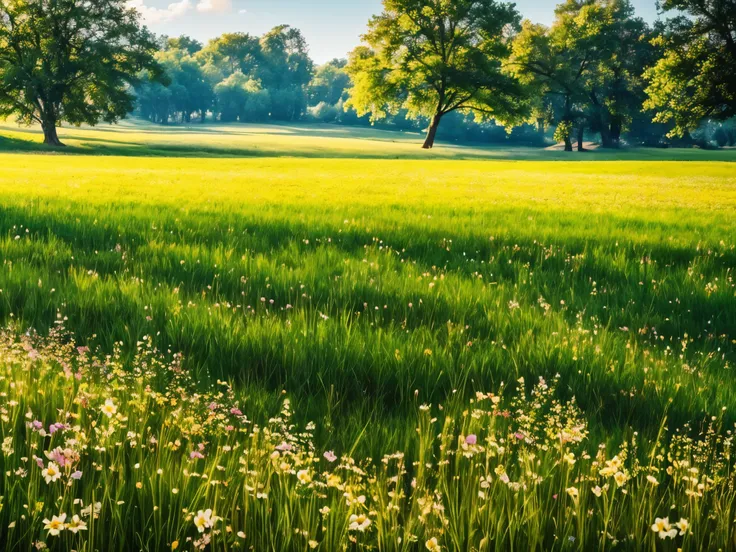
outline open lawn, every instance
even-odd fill
[[[236,547],[240,523],[255,550],[306,549],[312,539],[326,550],[338,550],[351,534],[385,550],[431,549],[424,542],[434,536],[449,550],[585,549],[615,540],[632,549],[653,549],[659,540],[650,528],[655,516],[687,517],[700,526],[677,544],[691,550],[733,546],[734,492],[722,437],[736,421],[736,169],[734,152],[647,150],[586,154],[456,146],[418,151],[419,137],[318,126],[213,126],[159,129],[130,122],[122,127],[63,131],[69,154],[38,155],[37,134],[0,129],[0,257],[0,321],[17,331],[33,328],[44,334],[61,323],[77,341],[102,355],[120,351],[119,370],[129,370],[140,341],[183,356],[182,367],[192,378],[190,394],[227,380],[249,418],[260,424],[278,412],[285,392],[297,427],[314,420],[313,446],[361,458],[406,450],[406,492],[413,476],[430,502],[445,499],[445,514],[428,514],[416,495],[393,518],[379,519],[394,495],[377,498],[383,481],[362,481],[331,502],[303,498],[314,477],[307,446],[291,464],[309,471],[274,491],[271,507],[244,516],[247,481],[239,481],[241,495],[191,482],[176,499],[160,497],[178,483],[174,474],[138,503],[129,465],[119,481],[96,479],[99,488],[117,485],[103,507],[122,500],[147,512],[156,505],[167,511],[140,522],[148,531],[140,546],[151,551],[198,533],[179,511],[212,508],[224,519],[217,547]],[[90,422],[79,394],[89,393],[95,406],[109,393],[119,407],[156,387],[154,374],[118,386],[100,375],[97,393],[63,381],[53,371],[73,354],[46,351],[40,380],[50,397],[24,396],[6,424],[23,432],[26,409],[46,413],[45,425],[59,408]],[[675,454],[656,457],[676,428],[707,429],[712,415],[717,418],[698,453],[694,444],[677,453],[724,485],[701,509],[680,478],[656,492],[647,488],[647,474],[663,482]],[[527,397],[540,378],[556,384],[535,416],[534,399],[507,403],[513,420],[507,429],[462,417],[489,391],[511,400],[510,388]],[[604,487],[607,506],[588,517],[607,474],[599,469],[624,444],[631,498]],[[238,478],[238,460],[224,460],[220,448],[216,456],[165,461],[217,480],[218,464]],[[420,465],[437,462],[431,441],[441,431],[448,447],[459,449],[450,471],[431,480]],[[233,446],[238,441],[166,429],[157,442],[182,439],[186,455],[195,447]],[[156,423],[154,395],[144,417],[118,422],[119,441],[130,429],[142,440]],[[351,515],[364,514],[350,494],[361,484],[373,533],[349,528]],[[496,495],[498,507],[453,498],[454,476],[471,478],[464,496]],[[525,492],[476,486],[491,474],[495,485],[505,485],[501,463]],[[4,390],[12,396],[13,370],[29,361],[13,359],[6,346]],[[6,479],[0,494],[19,502],[37,500]],[[303,518],[274,519],[280,495]],[[327,524],[317,509],[329,503],[345,520]],[[550,403],[575,399],[579,420]],[[525,480],[533,469],[543,477],[537,491],[528,491]],[[8,505],[0,510],[0,537],[14,517]],[[121,546],[112,534],[94,541],[106,551]],[[23,531],[40,533],[42,510],[37,519],[23,521]],[[265,461],[257,471],[278,479],[281,469]],[[417,407],[432,403],[438,428]],[[274,448],[249,440],[253,456]],[[716,521],[708,517],[707,507],[727,509]],[[134,531],[124,520],[115,523],[120,536]],[[123,452],[95,462],[121,464]],[[495,441],[476,451],[475,435]],[[559,441],[562,426],[578,437]],[[24,374],[22,388],[34,389],[34,379]],[[517,524],[519,534],[511,534],[499,524]],[[152,478],[160,458],[144,466]],[[403,530],[403,545],[388,539]],[[310,537],[294,537],[294,528],[304,529]],[[166,402],[178,393],[167,387]]]

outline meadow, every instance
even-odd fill
[[[323,127],[214,126],[162,129],[131,123],[119,128],[69,130],[59,136],[71,146],[64,154],[46,154],[34,134],[3,127],[0,147],[0,320],[7,328],[0,341],[3,459],[0,493],[0,538],[20,551],[35,543],[61,550],[192,549],[309,550],[446,550],[735,549],[736,545],[732,431],[736,420],[736,282],[736,156],[733,151],[653,150],[578,153],[453,146],[417,152],[417,137]],[[53,534],[53,516],[64,514],[60,532]],[[71,531],[73,514],[86,528]]]

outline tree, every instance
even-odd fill
[[[518,26],[520,18],[513,5],[489,0],[383,0],[384,12],[370,20],[368,32],[362,38],[370,47],[360,46],[350,54],[348,69],[354,83],[347,105],[355,108],[359,115],[371,114],[373,120],[380,119],[403,108],[407,109],[410,117],[431,119],[424,147],[432,149],[442,117],[454,111],[474,111],[482,117],[495,119],[507,124],[521,122],[529,112],[522,88],[516,80],[504,70],[503,64],[509,56],[511,31]]]
[[[661,7],[665,10],[675,10],[686,13],[668,21],[666,31],[656,40],[665,50],[665,55],[646,73],[650,84],[646,90],[648,99],[644,106],[657,112],[655,120],[659,122],[674,122],[674,128],[670,135],[681,136],[694,129],[706,118],[725,120],[736,115],[736,0],[664,0]]]
[[[540,104],[537,109],[552,105],[555,121],[559,126],[557,136],[563,139],[567,152],[572,150],[571,132],[576,129],[578,137],[578,149],[582,149],[583,134],[586,127],[600,134],[602,147],[617,147],[623,131],[634,115],[641,110],[643,99],[643,69],[652,59],[653,49],[649,43],[649,29],[643,20],[634,17],[634,10],[628,0],[568,0],[557,7],[555,20],[551,28],[525,21],[514,42],[512,64],[513,69],[522,81],[533,88]]]
[[[346,61],[344,60],[335,59],[318,67],[308,87],[308,93],[310,105],[317,105],[323,102],[331,106],[337,104],[343,97],[345,90],[350,86],[350,77],[345,69]]]
[[[44,144],[62,146],[57,135],[57,126],[65,121],[72,124],[95,124],[102,120],[112,123],[132,110],[134,99],[131,87],[141,70],[146,69],[157,76],[160,72],[153,57],[156,44],[151,34],[139,25],[139,13],[127,7],[125,0],[0,0],[0,116],[16,115],[19,121],[26,124],[39,123],[44,131]]]

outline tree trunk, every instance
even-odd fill
[[[618,148],[620,145],[620,138],[622,131],[622,125],[619,119],[614,119],[611,125],[611,131],[610,129],[611,137],[611,146],[614,148]]]
[[[201,112],[201,114],[200,123],[204,124],[206,121],[206,109],[202,109]]]
[[[569,134],[564,135],[564,142],[565,146],[564,151],[567,152],[571,152],[573,151],[573,147],[571,138]]]
[[[540,117],[541,118],[537,118],[537,131],[540,136],[544,136],[545,130],[545,121],[544,119]]]
[[[44,122],[42,125],[44,136],[44,144],[55,147],[63,147],[64,145],[59,139],[57,133],[57,128],[55,122]]]
[[[583,152],[585,151],[584,144],[584,127],[585,126],[581,125],[577,128],[577,148],[579,152]]]
[[[435,141],[437,132],[442,116],[442,114],[437,113],[433,118],[430,125],[425,142],[424,141],[423,149],[429,149],[433,148]]]

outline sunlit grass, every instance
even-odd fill
[[[538,454],[551,475],[541,490],[483,511],[481,503],[454,496],[447,479],[428,482],[427,493],[442,492],[452,530],[438,518],[402,543],[410,551],[436,536],[446,550],[508,549],[513,538],[516,550],[600,547],[602,522],[615,541],[637,537],[630,549],[652,549],[656,542],[692,550],[733,546],[729,521],[734,518],[732,488],[721,487],[706,499],[719,516],[707,522],[706,505],[691,503],[683,480],[670,475],[654,495],[647,488],[645,475],[668,467],[650,443],[671,447],[669,435],[687,425],[721,445],[736,418],[736,386],[732,376],[736,350],[736,173],[733,162],[696,161],[697,156],[732,156],[730,152],[593,153],[590,161],[558,162],[556,152],[530,152],[535,161],[480,160],[472,149],[437,149],[430,159],[366,159],[362,157],[420,156],[412,142],[379,145],[371,133],[351,139],[300,137],[283,128],[230,127],[234,136],[191,137],[187,130],[131,126],[118,131],[77,129],[67,134],[73,155],[18,153],[19,141],[10,140],[11,153],[0,155],[0,323],[44,333],[62,323],[80,343],[109,354],[119,349],[121,369],[135,371],[138,342],[150,340],[169,357],[181,352],[184,369],[204,391],[227,380],[252,421],[262,425],[281,408],[285,390],[298,428],[315,421],[312,439],[317,450],[377,460],[398,450],[406,452],[409,483],[422,450],[417,436],[418,406],[430,402],[441,423],[448,408],[457,421],[476,395],[544,379],[555,382],[554,401],[574,400],[590,434],[576,456],[605,443],[608,460],[638,432],[636,482],[628,497],[618,490],[609,523],[599,519],[590,463],[578,462],[570,475],[561,468],[558,453]],[[329,551],[352,534],[343,522],[356,512],[345,507],[341,523],[322,533],[316,501],[301,495],[294,475],[279,482],[287,499],[242,522],[235,489],[193,489],[184,502],[166,502],[167,520],[156,520],[150,495],[140,507],[149,517],[111,522],[119,533],[91,538],[100,551],[126,545],[142,527],[152,536],[139,546],[153,550],[198,533],[187,514],[212,507],[223,518],[218,542],[234,545],[240,523],[261,523],[248,529],[255,550],[306,549],[313,538]],[[75,395],[52,369],[36,384],[56,398],[28,398],[51,424],[55,409]],[[659,540],[650,527],[656,517],[693,522],[693,535]],[[364,544],[375,545],[414,515],[407,502],[401,515],[380,526],[377,516]],[[33,508],[34,497],[21,498],[4,489],[3,523],[12,523],[24,503]],[[44,536],[40,521],[54,511],[50,497],[15,539]],[[270,529],[280,539],[288,522],[271,518],[279,508],[311,536],[268,541]],[[126,471],[107,502],[135,500],[134,475]],[[699,465],[731,482],[727,466],[711,464],[716,451]],[[268,144],[270,156],[237,158],[255,143]],[[140,156],[166,154],[165,140],[181,141],[180,158]],[[122,414],[136,424],[126,403],[130,388],[116,390]],[[113,482],[98,480],[83,496],[88,501]],[[179,453],[157,459],[181,467],[189,461]],[[479,484],[481,472],[466,465],[468,486]],[[169,410],[148,413],[155,429]],[[36,474],[31,492],[50,492]],[[651,160],[643,155],[691,159],[685,162]],[[15,425],[21,428],[26,408],[15,408]],[[204,461],[210,475],[221,460],[218,456]],[[128,451],[114,460],[130,471]],[[109,389],[97,386],[95,409]],[[126,156],[80,155],[88,147],[92,153],[120,153]],[[2,385],[13,385],[13,363]],[[482,149],[481,156],[500,155],[501,150]],[[578,488],[579,503],[564,491]],[[464,534],[469,523],[485,527]],[[89,141],[105,134],[106,145]],[[469,430],[454,428],[453,439]],[[627,160],[604,161],[615,154]]]

